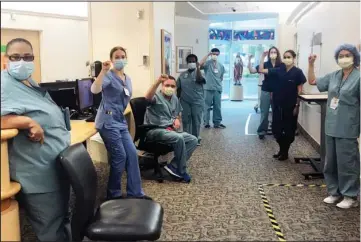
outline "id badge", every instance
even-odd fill
[[[130,93],[128,89],[126,88],[124,88],[124,91],[125,95],[129,97],[130,95]]]
[[[218,69],[214,69],[214,73],[217,74],[219,73]]]
[[[188,78],[188,74],[187,72],[184,76],[184,78]]]
[[[64,108],[66,109],[62,109],[64,115],[64,119],[66,127],[67,130],[70,131],[71,131],[70,116],[70,112],[68,107]]]
[[[336,109],[337,109],[339,103],[339,99],[335,97],[333,98],[332,99],[330,104],[330,108],[335,110]]]

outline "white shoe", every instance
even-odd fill
[[[353,199],[349,197],[344,197],[344,198],[341,202],[336,205],[338,207],[344,209],[348,209],[353,207],[357,207],[358,205],[358,201],[355,199]]]
[[[329,204],[333,204],[337,202],[341,197],[339,196],[329,196],[323,200],[323,202]]]

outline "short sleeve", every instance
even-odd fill
[[[332,78],[335,73],[332,73],[328,74],[323,77],[317,78],[316,81],[317,87],[320,92],[324,92],[328,91],[330,82]]]
[[[302,70],[300,68],[299,71],[297,81],[297,86],[302,85],[305,83],[306,83],[307,80]]]
[[[18,100],[20,100],[17,98],[13,98],[17,96],[11,90],[7,90],[10,88],[6,88],[7,86],[7,84],[3,84],[3,81],[1,84],[1,116],[3,116],[11,114],[21,115],[25,113],[25,109]]]
[[[210,61],[206,61],[205,63],[201,68],[202,70],[207,71],[209,69]]]

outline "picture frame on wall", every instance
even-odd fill
[[[193,47],[187,46],[177,46],[176,49],[176,72],[179,73],[186,71],[188,69],[187,64],[186,58],[189,54],[193,54]]]
[[[161,67],[162,74],[164,74],[171,75],[172,71],[172,34],[167,31],[163,29],[161,31],[161,63],[162,63]]]

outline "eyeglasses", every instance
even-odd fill
[[[12,61],[20,61],[21,59],[25,61],[26,62],[30,62],[34,60],[34,56],[32,55],[28,55],[22,56],[16,54],[8,56],[9,60]]]
[[[177,87],[174,85],[168,84],[163,85],[168,88],[168,87],[175,88]]]

